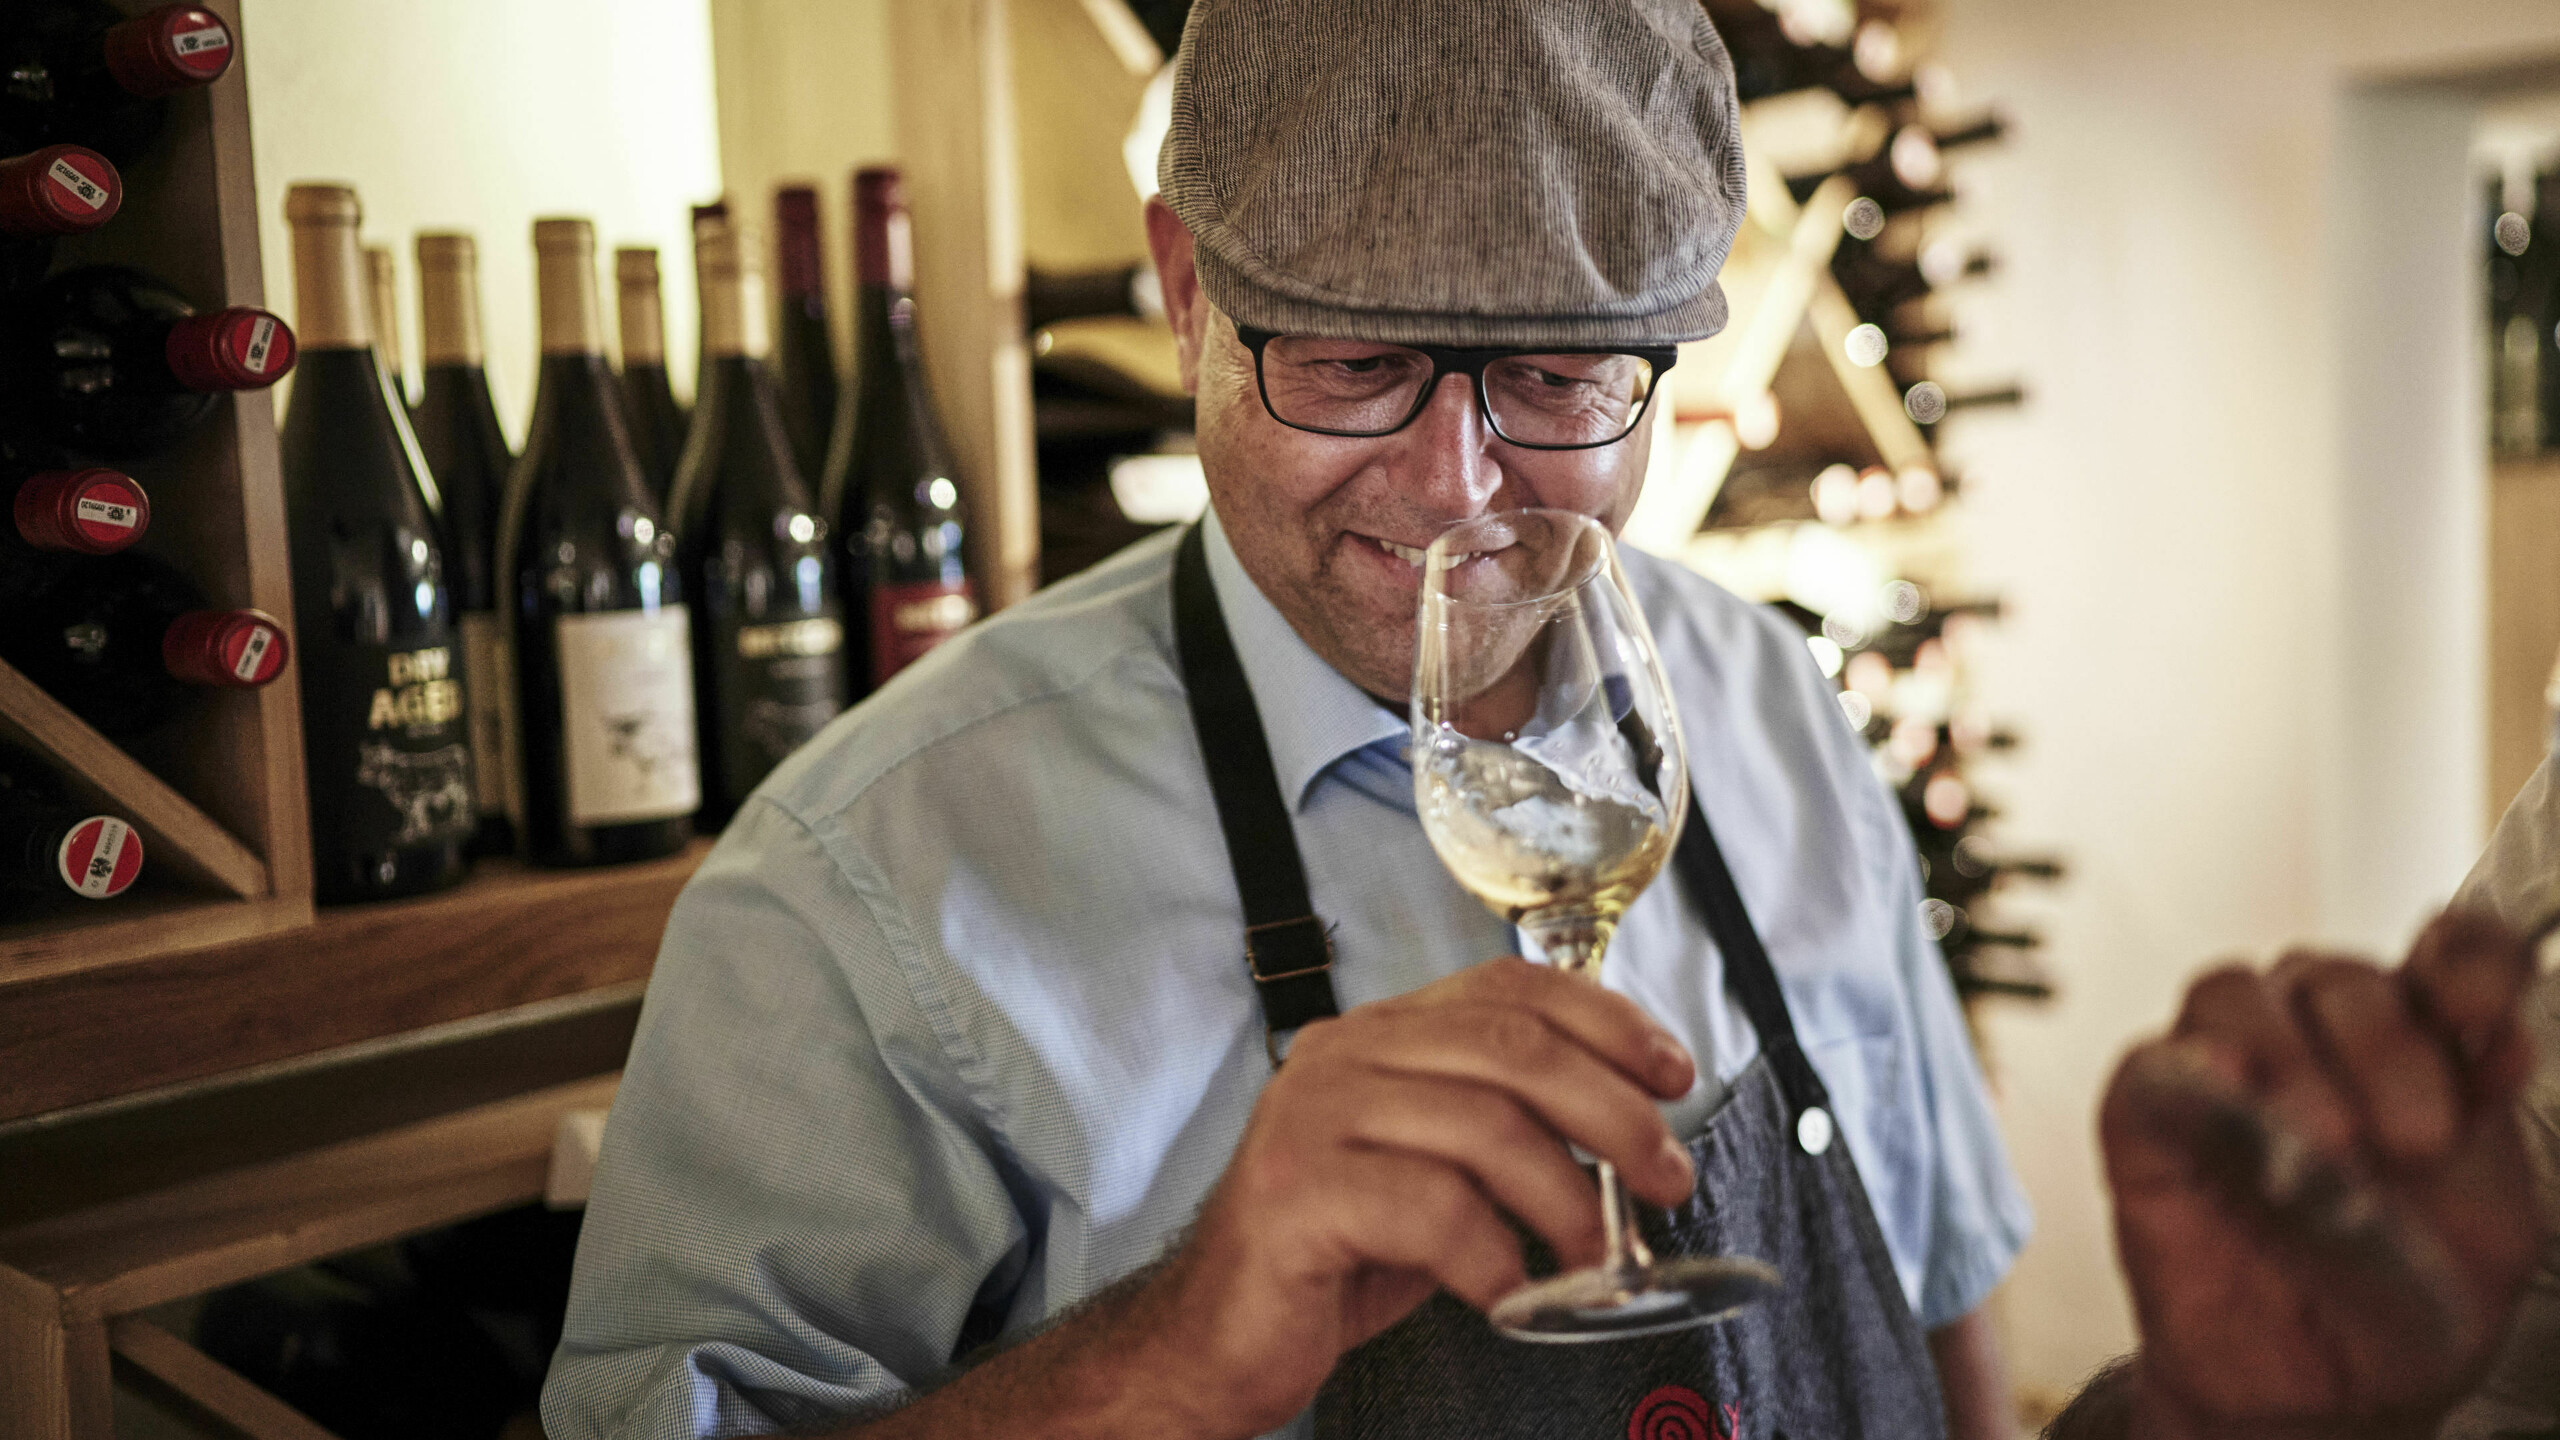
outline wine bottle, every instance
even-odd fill
[[[216,81],[229,69],[235,50],[230,29],[213,11],[194,4],[165,4],[129,18],[104,0],[32,0],[0,18],[0,153],[13,153],[47,143],[88,145],[118,164],[130,164],[150,144],[164,123],[167,95]]]
[[[292,368],[296,345],[291,330],[272,313],[252,307],[233,307],[201,314],[159,280],[124,266],[90,266],[59,273],[24,295],[0,319],[0,397],[53,442],[106,459],[140,458],[162,450],[211,413],[223,392],[269,387]]]
[[[203,689],[256,689],[270,682],[284,669],[291,648],[279,621],[255,609],[212,609],[198,590],[169,565],[135,552],[83,560],[64,569],[44,588],[0,617],[0,657],[111,739],[148,733],[187,710]]]
[[[1926,430],[1942,422],[1954,413],[1968,409],[2008,408],[2025,404],[2026,396],[2022,387],[2013,385],[1975,391],[1949,393],[1935,381],[1923,380],[1906,389],[1903,408],[1911,419]]]
[[[856,390],[840,416],[826,466],[819,507],[836,531],[844,609],[855,630],[847,652],[853,691],[865,694],[976,617],[976,602],[963,551],[964,530],[956,474],[918,355],[909,226],[899,171],[890,166],[858,170],[854,179],[855,241],[860,280]]]
[[[1933,244],[1911,259],[1888,259],[1874,243],[1845,236],[1833,256],[1832,271],[1844,294],[1863,320],[1885,324],[1896,310],[1961,281],[1991,275],[1997,263],[1989,252]]]
[[[0,915],[14,915],[71,897],[92,900],[113,899],[127,892],[138,878],[144,863],[144,841],[126,819],[75,804],[57,777],[32,755],[14,747],[0,746]]]
[[[502,589],[510,597],[518,817],[526,853],[542,863],[574,866],[668,855],[685,845],[699,800],[688,610],[664,517],[647,488],[603,348],[592,225],[583,219],[545,219],[534,224],[542,354],[532,425],[510,479],[499,547]]]
[[[722,827],[765,775],[844,707],[843,633],[828,540],[793,454],[766,359],[770,351],[760,264],[735,233],[724,225],[696,238],[704,344],[710,366],[701,377],[691,436],[676,478],[672,515],[678,538],[677,564],[692,608],[702,801],[700,828]]]
[[[1777,16],[1755,4],[1717,4],[1710,7],[1714,22],[1733,60],[1738,98],[1745,103],[1802,90],[1828,88],[1851,105],[1902,103],[1916,97],[1916,88],[1893,73],[1899,66],[1899,45],[1888,46],[1863,36],[1855,47],[1801,43],[1787,34]]]
[[[463,876],[463,844],[475,828],[464,691],[433,483],[371,332],[371,270],[358,246],[359,200],[345,185],[297,184],[286,195],[303,351],[280,442],[301,661],[303,735],[316,892],[322,901],[341,902],[419,893],[454,883]]]
[[[628,247],[616,250],[618,321],[623,363],[622,384],[633,439],[652,496],[663,508],[688,424],[673,395],[665,359],[663,316],[658,252],[652,248]]]
[[[1161,319],[1165,315],[1160,285],[1151,264],[1138,263],[1098,270],[1056,273],[1033,267],[1026,275],[1024,303],[1026,333],[1034,333],[1067,320],[1099,316],[1127,316]]]
[[[377,245],[363,247],[372,342],[392,393],[405,416],[409,409],[409,388],[398,317],[399,312],[395,260],[389,247]]]
[[[816,188],[805,184],[781,187],[775,195],[776,232],[781,300],[775,359],[781,410],[802,475],[819,475],[834,429],[839,388],[830,333]]]
[[[416,242],[421,302],[421,392],[413,417],[414,433],[443,502],[445,574],[453,594],[479,825],[469,850],[478,855],[509,854],[516,848],[507,765],[510,732],[505,717],[510,698],[504,658],[505,617],[495,548],[508,477],[513,461],[496,415],[485,373],[475,242],[468,234],[420,234]]]
[[[102,467],[57,468],[12,474],[0,463],[0,488],[12,491],[11,526],[0,530],[0,565],[28,564],[33,551],[68,555],[108,555],[130,547],[146,534],[151,513],[147,496],[139,484],[120,472]]]
[[[56,239],[97,229],[115,216],[122,200],[122,179],[111,163],[95,152],[78,146],[56,145],[0,161],[0,296],[34,287],[49,269]]]
[[[2487,373],[2490,378],[2492,447],[2501,455],[2529,455],[2542,448],[2539,366],[2541,352],[2538,320],[2542,288],[2560,247],[2536,225],[2531,199],[2510,207],[2504,177],[2487,181],[2487,283],[2484,288],[2489,307]]]

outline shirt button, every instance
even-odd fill
[[[1796,1127],[1796,1137],[1802,1150],[1809,1155],[1819,1156],[1826,1152],[1833,1141],[1835,1130],[1833,1118],[1824,1107],[1814,1106],[1806,1109],[1799,1115]]]

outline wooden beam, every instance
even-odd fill
[[[923,355],[960,469],[969,508],[971,557],[985,607],[991,610],[1023,598],[1036,586],[1039,567],[1038,493],[1033,441],[1029,351],[1021,316],[1024,274],[1007,0],[959,0],[930,4],[909,2],[890,7],[897,134],[916,231],[915,266]]]
[[[94,963],[76,950],[53,956],[48,968],[0,975],[0,1121],[85,1104],[558,998],[646,980],[674,897],[709,847],[701,842],[667,860],[585,871],[545,872],[510,863],[487,863],[464,885],[438,895],[324,912],[318,924],[225,945],[140,955],[114,963]]]
[[[111,1440],[111,1372],[103,1327],[98,1322],[67,1320],[58,1291],[16,1270],[0,1265],[0,1434],[12,1440]]]
[[[559,1119],[566,1112],[609,1105],[617,1076],[573,1083],[37,1222],[0,1233],[0,1262],[57,1293],[65,1320],[104,1320],[540,1198]]]
[[[253,1440],[338,1440],[335,1435],[224,1365],[160,1327],[136,1316],[113,1321],[108,1331],[113,1353],[164,1383],[196,1406]]]

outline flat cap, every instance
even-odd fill
[[[1481,345],[1664,343],[1713,335],[1727,319],[1717,276],[1746,206],[1732,63],[1698,0],[1197,0],[1177,53],[1171,126],[1158,161],[1162,196],[1194,235],[1197,266],[1209,299],[1239,323],[1270,330],[1394,342]]]

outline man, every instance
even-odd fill
[[[673,916],[603,1159],[544,1421],[559,1440],[864,1425],[863,1435],[1148,1435],[2003,1434],[2004,1387],[1978,1308],[2027,1230],[1939,959],[1922,930],[1909,839],[1790,627],[1673,568],[1628,556],[1690,737],[1698,796],[1679,864],[1631,910],[1608,958],[1614,994],[1502,956],[1518,941],[1442,871],[1419,830],[1402,748],[1420,547],[1457,519],[1538,505],[1624,522],[1646,464],[1644,355],[1723,323],[1714,277],[1744,203],[1728,61],[1692,0],[1476,0],[1444,7],[1205,0],[1187,30],[1151,242],[1198,415],[1214,514],[991,620],[936,652],[777,772],[728,831]],[[1514,1220],[1568,1265],[1598,1257],[1601,1212],[1567,1142],[1614,1163],[1649,1206],[1675,1207],[1657,1243],[1778,1259],[1788,1287],[1721,1326],[1617,1345],[1530,1348],[1494,1338],[1478,1314],[1527,1274]],[[1538,431],[1513,386],[1570,385],[1602,373],[1579,439]]]

